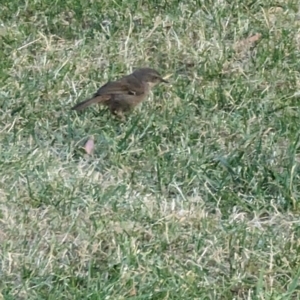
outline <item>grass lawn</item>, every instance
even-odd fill
[[[241,0],[189,1],[38,0],[26,1],[2,0],[0,13],[0,299],[158,299],[300,299],[300,105],[300,15],[298,1]],[[103,84],[143,66],[155,68],[164,76],[169,76],[170,84],[157,86],[146,101],[122,122],[113,117],[106,108],[95,105],[78,114],[69,108],[90,96]],[[94,155],[86,154],[83,147],[88,138],[95,139]]]

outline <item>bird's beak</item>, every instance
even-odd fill
[[[163,77],[165,78],[161,78],[161,82],[167,83],[171,83],[165,79],[167,79],[172,76],[172,73],[170,73],[165,76]]]

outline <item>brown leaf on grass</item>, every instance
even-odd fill
[[[251,36],[247,38],[237,42],[234,46],[234,49],[236,53],[238,53],[249,50],[252,46],[254,46],[256,42],[258,42],[261,38],[262,35],[259,33],[256,34]]]
[[[91,155],[92,154],[93,154],[95,144],[94,146],[94,140],[93,138],[89,138],[86,143],[85,142],[84,148],[87,154]]]
[[[136,288],[134,286],[129,292],[129,296],[131,297],[136,296],[137,292]]]

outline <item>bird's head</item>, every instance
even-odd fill
[[[162,82],[167,83],[169,82],[164,79],[163,79],[161,75],[155,69],[149,68],[139,68],[133,72],[133,75],[138,78],[142,81],[147,83],[152,87]]]

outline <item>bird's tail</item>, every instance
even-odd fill
[[[110,99],[110,96],[108,95],[102,95],[100,96],[95,96],[77,104],[73,107],[72,106],[72,110],[80,111],[84,109],[92,104],[96,103],[100,104],[105,102]]]

